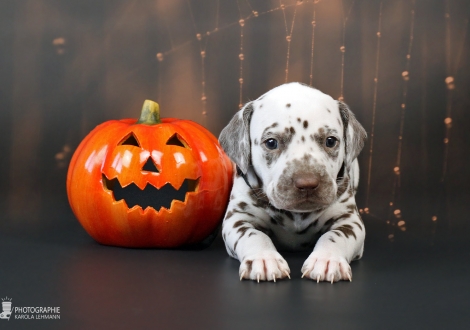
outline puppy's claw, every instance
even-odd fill
[[[240,281],[242,281],[244,276],[246,272],[246,270],[245,270],[241,273],[240,277]]]
[[[260,281],[260,274],[257,274],[257,283],[261,282]]]
[[[291,279],[290,274],[286,271],[284,271],[285,275],[290,279]]]
[[[318,275],[317,278],[317,283],[319,283],[320,279],[320,275]]]
[[[334,276],[332,276],[331,283],[332,285],[334,282]]]
[[[306,271],[302,274],[301,278],[303,278],[307,275],[309,271],[308,270]]]
[[[273,274],[273,281],[276,282],[276,277],[274,273]]]
[[[351,283],[352,281],[352,279],[350,274],[348,274],[348,278]]]

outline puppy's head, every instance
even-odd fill
[[[274,88],[256,100],[246,104],[223,130],[219,138],[221,145],[229,156],[249,178],[257,177],[259,185],[272,205],[277,208],[297,212],[304,212],[317,210],[334,202],[348,185],[346,173],[354,160],[362,149],[366,135],[365,131],[345,104],[311,87],[297,83],[290,83]]]

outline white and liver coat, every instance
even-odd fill
[[[301,269],[302,276],[316,280],[333,282],[353,279],[349,262],[361,258],[364,245],[365,229],[356,205],[354,196],[358,186],[359,172],[357,157],[363,146],[366,135],[365,131],[345,104],[309,86],[298,83],[290,83],[274,88],[256,100],[248,103],[238,112],[222,132],[219,139],[223,148],[237,167],[229,205],[223,223],[222,232],[228,254],[241,262],[239,271],[240,279],[264,280],[273,281],[290,276],[289,266],[277,250],[313,250]]]

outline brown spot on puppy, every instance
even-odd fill
[[[244,220],[238,220],[240,221],[236,221],[233,226],[233,228],[237,228],[240,227],[245,224],[249,222]]]
[[[346,238],[349,238],[349,236],[353,236],[355,239],[357,238],[356,235],[353,230],[351,225],[346,224],[334,229],[341,232],[344,234]]]
[[[234,212],[232,211],[228,211],[230,212],[227,212],[225,219],[226,220],[233,216],[234,214]]]
[[[246,262],[245,262],[247,266],[247,273],[250,274],[252,270],[252,266],[253,260],[246,260]]]
[[[260,193],[254,190],[250,190],[249,195],[253,202],[253,205],[256,207],[264,208],[268,206],[269,204],[269,202],[265,194],[264,193]]]
[[[359,227],[360,230],[363,230],[362,225],[357,222],[354,222],[352,223]]]
[[[238,206],[240,209],[244,211],[246,208],[248,204],[247,203],[242,201],[242,202],[239,203]]]
[[[237,230],[238,231],[236,232],[241,234],[239,238],[240,239],[244,236],[247,230],[251,228],[248,227],[241,227]]]

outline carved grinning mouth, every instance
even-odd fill
[[[147,184],[143,190],[133,183],[123,188],[117,178],[109,179],[104,175],[102,175],[104,188],[113,192],[114,200],[117,201],[124,200],[129,209],[138,206],[144,210],[149,207],[159,211],[162,207],[170,210],[172,201],[175,200],[185,202],[187,194],[191,192],[196,192],[199,184],[199,178],[195,180],[185,179],[179,190],[175,188],[169,182],[159,189],[156,188],[150,184]]]

